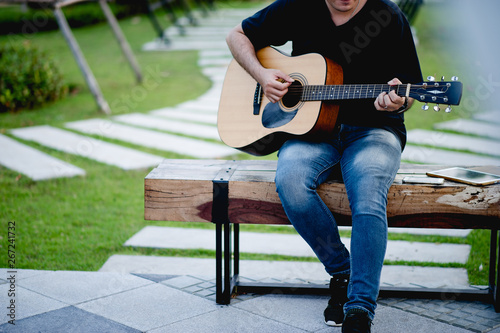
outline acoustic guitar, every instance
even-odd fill
[[[335,128],[339,107],[335,102],[356,99],[374,99],[382,92],[389,92],[393,89],[400,96],[411,97],[418,101],[426,103],[423,107],[424,111],[429,108],[428,103],[436,103],[433,110],[440,111],[439,103],[447,105],[445,112],[451,112],[451,105],[459,105],[462,93],[462,85],[455,76],[449,81],[435,81],[433,77],[428,77],[428,82],[413,84],[390,85],[386,84],[357,84],[343,85],[343,74],[341,66],[329,59],[314,53],[293,57],[288,56],[273,48],[267,47],[257,51],[257,56],[263,67],[279,69],[295,80],[288,89],[288,93],[278,103],[271,103],[263,94],[261,86],[234,60],[229,65],[223,85],[217,119],[219,135],[223,142],[229,146],[257,156],[267,155],[279,149],[284,142],[293,137],[303,136],[320,137],[329,133]]]

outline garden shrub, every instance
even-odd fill
[[[12,6],[0,9],[0,35],[19,34],[31,34],[43,31],[58,30],[59,26],[48,3],[30,3],[26,11],[24,11],[18,6]],[[107,21],[98,3],[94,2],[91,3],[77,3],[73,5],[64,7],[62,10],[69,25],[73,28],[77,28]],[[142,1],[132,0],[117,0],[116,3],[111,3],[110,6],[114,14],[118,19],[142,13]]]
[[[62,77],[59,72],[53,61],[40,51],[32,46],[24,44],[19,46],[0,45],[0,112],[13,111],[23,109],[30,109],[48,102],[57,100],[65,96],[68,92],[68,88],[63,82]]]

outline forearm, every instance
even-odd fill
[[[261,73],[264,69],[263,67],[257,58],[255,49],[253,45],[244,33],[240,24],[230,31],[226,38],[226,41],[232,54],[235,59],[255,80],[260,82],[261,78]]]
[[[238,27],[233,28],[226,38],[227,43],[235,59],[262,87],[264,93],[269,100],[274,103],[279,101],[287,92],[290,85],[293,81],[288,75],[276,69],[268,68],[263,67],[257,57],[255,48],[242,29],[241,25],[236,26]]]

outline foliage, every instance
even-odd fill
[[[25,44],[17,46],[5,45],[0,45],[0,112],[13,111],[25,108],[31,108],[53,101],[60,99],[67,94],[68,88],[64,83],[57,67],[47,56],[36,48]]]
[[[25,9],[19,6],[8,7],[4,8],[0,11],[0,35],[17,34],[32,34],[42,31],[57,30],[59,27],[49,4],[43,3],[32,3]],[[73,28],[85,26],[105,21],[105,17],[99,5],[95,2],[91,3],[79,3],[69,6],[63,8],[63,12],[70,26]],[[121,18],[140,13],[142,12],[142,7],[141,2],[129,0],[121,0],[109,5],[117,18]]]

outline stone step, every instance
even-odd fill
[[[199,112],[211,113],[212,114],[217,114],[218,110],[219,104],[218,102],[214,101],[211,103],[200,103],[200,102],[196,100],[192,100],[177,105],[176,107],[180,108],[184,108],[192,110],[195,110]]]
[[[183,38],[188,36],[191,37],[195,37],[201,39],[208,37],[215,37],[224,38],[230,30],[232,28],[229,26],[203,26],[188,26],[184,27],[183,31],[184,35],[181,35],[179,29],[176,27],[171,27],[165,30],[168,37],[176,37]]]
[[[138,113],[132,113],[130,114],[122,115],[113,117],[114,120],[132,125],[137,126],[160,130],[206,139],[220,140],[216,126],[211,126],[172,120],[150,115]]]
[[[0,164],[7,168],[23,174],[36,181],[56,178],[67,177],[82,176],[86,174],[84,170],[68,163],[53,157],[45,153],[19,142],[4,135],[0,134]]]
[[[482,121],[473,120],[469,119],[456,119],[450,121],[439,123],[434,126],[435,129],[456,131],[461,133],[466,134],[474,135],[482,137],[486,137],[499,140],[500,138],[500,125],[493,123],[486,123]]]
[[[207,259],[129,255],[112,255],[98,271],[103,272],[168,275],[185,275],[207,279],[215,279],[215,259]],[[325,284],[329,283],[329,277],[321,263],[313,262],[278,261],[240,260],[240,281],[250,280],[267,282],[312,283]],[[448,268],[388,265],[384,265],[382,271],[381,286],[416,288],[414,287],[472,289],[469,285],[467,271],[462,268]]]
[[[64,124],[66,127],[72,129],[88,134],[96,135],[119,140],[142,146],[199,158],[217,158],[224,157],[236,154],[236,150],[223,145],[190,138],[187,138],[151,130],[137,128],[130,126],[120,124],[104,119],[91,119],[89,120],[77,121]]]
[[[149,154],[129,148],[88,137],[46,125],[15,129],[10,131],[15,136],[25,140],[30,140],[53,149],[76,155],[85,157],[99,162],[118,167],[125,170],[140,169],[158,165],[165,157]]]
[[[216,41],[202,41],[198,40],[186,41],[176,40],[171,42],[171,44],[166,44],[162,41],[156,40],[146,43],[142,47],[142,51],[176,51],[191,50],[214,49],[227,49],[227,44],[223,39]]]
[[[421,147],[407,144],[402,154],[402,160],[406,162],[417,163],[448,165],[454,165],[458,166],[463,165],[500,165],[500,158],[486,157],[467,153],[463,153],[432,148]]]
[[[157,116],[165,117],[165,118],[182,120],[197,123],[203,123],[215,125],[217,124],[217,115],[215,114],[202,113],[192,110],[185,108],[180,108],[174,107],[172,108],[165,108],[152,111],[148,112],[151,114]]]
[[[125,246],[156,248],[197,249],[215,250],[215,237],[214,230],[203,229],[179,228],[148,226],[141,230],[125,242]],[[411,261],[441,263],[460,263],[465,264],[469,256],[470,246],[458,244],[440,244],[402,241],[388,241],[386,260],[397,261]],[[240,232],[240,251],[247,253],[274,254],[303,257],[315,257],[314,253],[304,240],[298,235],[266,233]],[[348,249],[350,248],[350,238],[341,238]]]
[[[419,145],[429,145],[429,146],[468,151],[474,153],[489,155],[500,156],[500,142],[488,139],[467,136],[465,135],[453,134],[442,132],[416,129],[408,131],[408,143]]]
[[[432,236],[453,237],[457,237],[464,238],[468,236],[472,230],[470,229],[447,229],[425,228],[408,228],[392,227],[388,227],[388,234],[407,234],[423,236]],[[350,226],[340,226],[337,228],[341,231],[345,231],[350,232],[353,228]],[[293,228],[292,224],[287,227]],[[278,227],[283,227],[281,226],[275,226]]]
[[[473,117],[474,119],[487,122],[492,123],[500,124],[500,110],[497,110],[493,111],[476,114]]]
[[[231,58],[200,58],[198,61],[198,65],[199,67],[218,66],[222,66],[227,67],[231,61],[233,59]]]

